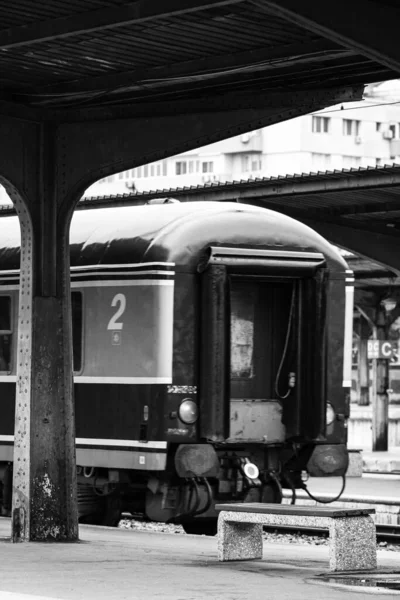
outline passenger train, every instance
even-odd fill
[[[76,211],[71,226],[71,283],[79,512],[82,521],[115,525],[125,510],[155,521],[181,523],[187,533],[215,533],[217,502],[281,502],[283,488],[302,488],[304,472],[321,475],[343,475],[347,467],[346,433],[351,379],[352,275],[337,250],[311,229],[289,217],[265,209],[237,203],[195,202],[190,203],[168,202],[163,204]],[[17,217],[0,218],[0,470],[3,514],[10,510],[15,400],[19,272],[19,226]]]

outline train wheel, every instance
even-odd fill
[[[120,520],[122,511],[121,506],[121,498],[119,494],[111,494],[104,499],[103,509],[101,517],[101,525],[112,527],[117,527]]]
[[[217,531],[217,521],[218,520],[214,519],[210,521],[202,520],[197,520],[185,523],[182,523],[182,527],[187,534],[201,535],[212,536],[216,535]]]
[[[80,522],[86,524],[99,525],[111,527],[117,527],[121,517],[121,498],[119,494],[113,494],[97,500],[97,504],[95,508],[95,511],[85,515],[80,518]]]

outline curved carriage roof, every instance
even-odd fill
[[[318,251],[340,268],[347,268],[345,263],[336,249],[318,234],[303,224],[287,216],[262,208],[236,203],[198,202],[132,207],[125,207],[78,211],[74,214],[71,226],[71,266],[107,264],[124,264],[150,262],[173,262],[178,270],[194,271],[208,246],[230,246]],[[17,217],[0,218],[0,266],[2,270],[19,268],[19,253],[20,235]]]

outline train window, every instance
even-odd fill
[[[11,321],[11,296],[0,296],[0,371],[11,371],[11,340],[12,336]]]
[[[73,368],[74,372],[80,372],[82,368],[82,334],[83,330],[82,299],[82,294],[79,292],[71,292],[72,316],[72,324],[73,346]]]
[[[231,376],[234,378],[250,378],[253,374],[254,331],[255,290],[239,289],[232,289],[231,300]]]

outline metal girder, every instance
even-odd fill
[[[261,113],[267,110],[273,110],[275,114],[273,119],[267,125],[312,112],[340,102],[354,101],[361,99],[364,86],[359,85],[346,88],[331,88],[327,89],[272,93],[267,91],[226,93],[216,96],[202,96],[195,100],[191,99],[172,100],[157,103],[153,102],[135,104],[133,102],[122,105],[109,105],[99,107],[66,109],[53,110],[52,114],[61,122],[99,121],[117,119],[124,119],[144,117],[160,117],[172,115],[222,113],[229,111],[256,109]],[[254,128],[258,128],[263,125],[256,123]],[[230,137],[233,133],[225,137]]]
[[[360,215],[365,215],[377,213],[388,213],[388,218],[390,218],[390,211],[400,211],[400,189],[399,191],[399,198],[396,200],[385,202],[375,202],[359,204],[352,204],[351,200],[346,204],[335,207],[313,209],[315,212],[328,213],[331,215],[343,216]]]
[[[233,199],[237,201],[255,200],[257,199],[295,196],[300,198],[304,195],[346,191],[356,191],[396,187],[400,186],[400,169],[392,173],[376,173],[374,168],[370,171],[351,172],[346,176],[343,171],[336,171],[328,174],[322,173],[320,179],[317,173],[302,177],[298,175],[260,180],[226,183],[202,189],[183,189],[173,190],[173,193],[183,201],[200,200],[228,201]],[[373,212],[379,212],[378,207],[381,206],[381,211],[385,210],[385,206],[389,204],[393,210],[398,204],[394,201],[393,203],[373,204]],[[369,205],[365,203],[361,206],[362,213],[368,210]],[[331,209],[320,209],[327,212]],[[358,212],[356,208],[350,212]],[[346,206],[342,208],[346,212]]]
[[[329,39],[346,47],[351,48],[399,73],[400,71],[400,50],[398,42],[398,25],[400,18],[400,8],[375,0],[335,0],[335,2],[324,2],[312,0],[251,0],[256,4],[274,14]]]
[[[330,222],[310,220],[304,212],[304,217],[300,219],[303,223],[309,226],[331,242],[339,246],[355,252],[368,259],[379,263],[383,266],[392,268],[400,275],[400,237],[385,235],[379,232],[369,232],[349,226],[340,225]]]
[[[39,107],[32,107],[13,102],[1,101],[0,99],[0,116],[12,119],[21,120],[25,122],[32,122],[39,123],[48,120],[49,116],[49,112],[47,109]]]
[[[154,80],[164,81],[170,78],[189,76],[195,76],[196,74],[221,75],[221,72],[228,74],[242,68],[253,70],[259,69],[274,68],[291,60],[296,62],[303,61],[325,60],[331,56],[336,58],[351,55],[351,52],[327,40],[319,40],[314,42],[290,44],[277,47],[271,47],[213,56],[206,56],[192,60],[149,68],[145,67],[81,79],[70,80],[63,83],[45,85],[35,88],[27,88],[23,93],[46,93],[50,91],[56,93],[72,93],[78,91],[92,91],[118,88],[122,86],[128,87],[136,82]]]
[[[267,99],[256,109],[250,105],[237,110],[226,110],[183,114],[180,109],[168,116],[150,115],[145,118],[115,118],[116,113],[111,112],[109,122],[104,114],[91,122],[93,116],[90,112],[87,120],[81,123],[74,112],[71,116],[76,122],[63,122],[60,128],[60,132],[76,150],[67,156],[65,170],[70,170],[80,177],[81,192],[97,180],[108,175],[171,156],[269,125],[322,108],[332,103],[333,97],[338,101],[350,98],[357,90],[348,90],[344,89],[321,92],[310,92],[304,95],[294,93],[286,95],[287,106],[282,96],[280,106],[268,107]],[[81,144],[83,139],[88,139],[88,145]],[[132,109],[128,109],[137,117]]]
[[[103,29],[109,29],[138,23],[147,22],[155,19],[180,16],[184,14],[236,4],[245,0],[138,0],[127,4],[83,12],[73,15],[50,20],[37,22],[0,31],[0,48],[5,49],[42,42]]]

